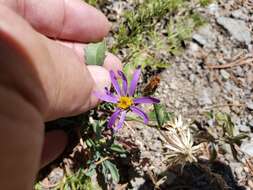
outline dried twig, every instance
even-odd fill
[[[238,66],[244,65],[247,64],[253,65],[253,58],[251,54],[247,54],[247,55],[229,63],[221,65],[207,64],[207,67],[210,69],[224,69],[233,67]]]
[[[246,163],[245,163],[248,168],[250,169],[251,175],[253,175],[253,158],[249,159],[246,159]]]
[[[111,158],[108,156],[105,157],[96,162],[95,161],[95,165],[98,165],[107,160]]]

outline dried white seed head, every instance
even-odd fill
[[[193,146],[194,142],[193,137],[192,135],[189,127],[183,123],[182,118],[181,116],[180,116],[173,121],[175,122],[170,124],[171,128],[168,128],[167,139],[166,137],[167,144],[164,146],[168,148],[167,159],[168,163],[169,161],[169,165],[179,164],[184,165],[188,162],[190,163],[195,162],[197,161],[196,154],[197,156],[202,146],[202,144],[197,145]]]

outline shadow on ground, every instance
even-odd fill
[[[242,186],[239,186],[233,175],[231,168],[227,165],[221,162],[217,161],[210,163],[206,161],[199,161],[199,163],[191,164],[186,164],[182,171],[181,166],[177,166],[169,169],[164,173],[160,174],[160,178],[167,176],[163,182],[159,187],[159,189],[164,190],[224,190],[228,189],[233,190],[246,190],[246,188]],[[147,180],[138,190],[145,190],[156,189],[155,185],[151,183],[151,180]]]

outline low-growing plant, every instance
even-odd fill
[[[160,101],[149,96],[155,91],[146,92],[135,91],[141,71],[148,66],[154,68],[165,68],[170,65],[167,60],[162,59],[156,55],[156,51],[165,51],[170,54],[174,55],[179,52],[183,45],[184,40],[189,39],[194,29],[205,23],[201,16],[188,9],[184,9],[185,13],[177,19],[172,19],[177,12],[187,6],[189,2],[185,0],[146,0],[142,3],[136,3],[135,11],[127,11],[124,15],[121,23],[115,37],[115,42],[111,49],[114,53],[118,53],[123,48],[128,48],[129,52],[123,61],[127,63],[123,68],[123,72],[119,71],[117,75],[121,77],[120,81],[116,78],[116,73],[110,72],[113,89],[105,89],[104,92],[93,92],[97,97],[106,102],[90,112],[88,119],[83,121],[85,125],[81,130],[82,141],[83,141],[82,147],[88,156],[88,160],[86,164],[78,170],[72,173],[68,173],[63,179],[60,184],[59,189],[73,189],[79,190],[86,189],[91,190],[100,188],[91,183],[91,179],[95,176],[102,175],[105,183],[112,187],[120,181],[120,175],[117,165],[117,159],[127,157],[129,153],[116,137],[117,132],[129,121],[136,121],[148,127],[156,127],[165,140],[165,144],[168,151],[165,160],[171,164],[179,164],[183,165],[189,162],[196,162],[200,145],[195,143],[190,127],[183,125],[181,118],[176,118],[172,113],[168,112],[165,106],[161,104],[156,104]],[[105,57],[106,47],[104,42],[94,44],[89,44],[85,50],[85,58],[86,64],[93,65],[102,65]],[[169,18],[165,26],[166,34],[162,36],[156,27],[156,23],[165,18]],[[148,113],[140,109],[139,104],[148,103],[153,104],[153,110]],[[85,1],[96,6],[102,1],[96,0]],[[137,116],[132,116],[126,115],[130,112],[134,112]],[[150,42],[153,42],[154,49],[150,51]],[[35,188],[40,189],[40,184],[38,183]],[[146,97],[138,97],[142,94]]]
[[[123,48],[127,49],[128,54],[125,56],[123,61],[131,65],[141,65],[144,67],[148,66],[154,69],[166,68],[170,65],[168,60],[158,52],[166,52],[167,55],[176,55],[180,53],[184,47],[185,41],[190,38],[194,29],[204,24],[205,22],[201,15],[192,10],[191,10],[189,1],[183,0],[160,0],[156,1],[152,0],[146,0],[142,3],[136,3],[134,11],[126,11],[118,29],[114,36],[115,41],[110,50],[117,55]],[[161,20],[165,24],[161,26],[156,26]],[[177,15],[179,10],[184,10],[182,15]]]

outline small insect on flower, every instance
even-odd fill
[[[105,92],[101,94],[101,93],[96,91],[95,96],[104,101],[116,104],[116,109],[109,120],[108,125],[108,127],[112,128],[116,131],[122,127],[126,117],[127,112],[131,111],[135,113],[142,118],[143,118],[145,124],[149,123],[148,122],[148,117],[146,113],[137,106],[140,104],[145,103],[152,104],[161,102],[158,99],[150,97],[143,97],[135,98],[134,95],[137,85],[141,73],[141,69],[139,66],[135,71],[133,75],[133,77],[129,84],[125,75],[122,71],[118,71],[118,75],[119,75],[122,81],[122,86],[121,88],[119,84],[115,74],[113,71],[110,71],[110,75],[112,84],[116,92],[116,94],[111,93],[108,89],[105,89]],[[116,122],[119,118],[119,120],[117,123],[116,128],[115,126]]]

